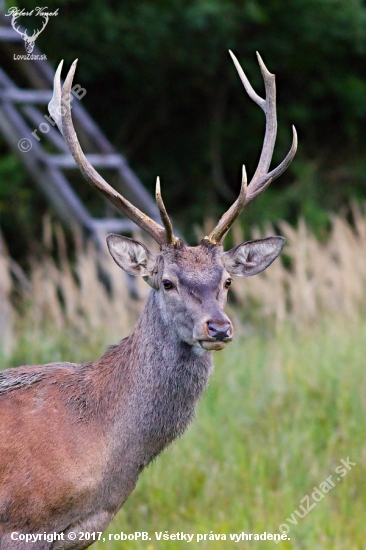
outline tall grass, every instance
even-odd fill
[[[330,233],[324,241],[320,242],[301,219],[295,229],[285,222],[279,222],[280,233],[287,239],[282,257],[285,261],[276,261],[263,273],[247,279],[244,284],[235,284],[236,293],[241,303],[254,305],[262,316],[275,318],[278,325],[287,319],[298,324],[316,321],[319,317],[339,315],[346,319],[353,319],[366,310],[366,220],[365,210],[354,204],[352,208],[353,225],[351,226],[343,216],[332,216]],[[243,235],[238,225],[234,229],[234,239],[236,245],[243,241]],[[265,235],[274,235],[274,230],[269,227]],[[254,232],[253,237],[260,237],[259,232]]]
[[[114,342],[127,335],[135,323],[143,307],[144,300],[148,293],[148,286],[137,278],[133,288],[136,298],[129,290],[126,277],[116,265],[107,251],[97,251],[91,241],[85,244],[77,233],[74,234],[74,261],[69,260],[64,232],[59,225],[50,225],[49,219],[45,219],[43,253],[31,259],[27,276],[12,260],[7,253],[4,244],[0,251],[0,339],[2,352],[4,356],[16,355],[16,359],[34,363],[32,347],[27,345],[28,340],[33,343],[47,333],[51,341],[57,341],[59,333],[81,345],[85,342],[95,342],[97,346],[102,342]],[[27,357],[21,358],[20,349],[27,349]],[[64,340],[63,347],[68,346]]]
[[[188,542],[155,540],[155,532],[216,533],[263,533],[279,533],[280,524],[288,524],[290,541],[278,543],[278,548],[330,550],[360,550],[365,548],[366,456],[365,422],[366,412],[366,378],[365,373],[366,319],[348,324],[346,331],[343,323],[338,319],[300,328],[286,323],[278,332],[254,332],[238,339],[226,350],[215,354],[215,370],[209,386],[198,407],[196,418],[184,436],[165,451],[142,474],[135,490],[104,535],[105,540],[95,544],[96,550],[134,550],[185,549]],[[71,330],[65,334],[49,327],[40,339],[25,332],[15,355],[9,359],[9,364],[21,363],[15,359],[29,356],[34,363],[55,360],[89,360],[103,352],[104,342],[91,339],[81,344],[77,335]],[[301,511],[300,501],[331,475],[336,486],[301,520],[294,510]],[[228,549],[257,547],[255,542],[236,543],[228,541],[191,543],[190,548]],[[131,533],[147,530],[152,540],[147,542],[135,541],[120,542],[108,541],[109,534]],[[339,482],[334,470],[348,457],[355,465]],[[273,541],[261,541],[260,548],[275,549]],[[298,522],[295,526],[287,518]]]
[[[23,323],[24,317],[36,327],[40,327],[46,319],[60,330],[71,326],[81,337],[107,332],[112,340],[118,338],[130,331],[142,308],[149,287],[136,277],[137,293],[141,299],[133,299],[127,287],[125,277],[107,253],[97,252],[91,242],[85,246],[75,234],[75,262],[70,262],[66,250],[65,238],[60,226],[53,227],[46,219],[44,235],[45,254],[31,261],[28,280],[22,275],[7,254],[4,243],[0,243],[0,337],[5,351],[9,352],[14,344],[14,324]],[[334,216],[331,220],[331,229],[325,242],[319,242],[301,219],[296,229],[283,222],[279,224],[282,233],[286,238],[286,244],[282,255],[283,261],[277,260],[264,273],[243,280],[237,279],[234,284],[233,294],[240,307],[233,311],[234,316],[248,318],[252,321],[275,320],[277,327],[288,321],[302,325],[327,316],[340,315],[349,321],[366,312],[366,216],[359,207],[353,206],[353,227],[342,216]],[[237,224],[233,232],[234,245],[244,241],[242,232]],[[15,291],[22,308],[14,309],[11,298]],[[274,230],[268,227],[266,234],[273,234]],[[254,230],[253,238],[262,236]]]
[[[278,533],[280,524],[288,523],[290,541],[278,543],[278,548],[330,550],[362,550],[365,544],[366,448],[364,419],[366,414],[366,377],[364,372],[366,340],[366,320],[351,326],[347,333],[341,323],[327,324],[301,331],[288,325],[275,336],[256,334],[236,342],[226,351],[215,355],[216,369],[210,385],[198,408],[197,418],[184,436],[161,455],[142,475],[136,489],[104,536],[107,540],[109,533],[148,531],[152,539],[149,544],[133,541],[122,544],[127,549],[184,549],[188,543],[175,541],[155,541],[154,531],[196,533],[260,533],[264,531]],[[335,486],[302,520],[295,514],[298,524],[294,525],[287,520],[300,507],[300,500],[309,494],[332,474]],[[255,542],[236,543],[229,541],[192,543],[194,548],[252,548]],[[338,482],[335,468],[347,457],[357,464]],[[98,549],[121,548],[121,544],[106,541],[95,544]],[[260,548],[271,549],[276,547],[273,541],[260,542]]]
[[[342,217],[333,218],[329,239],[323,243],[318,242],[302,221],[296,230],[282,223],[281,230],[287,239],[286,266],[277,261],[261,276],[235,281],[236,307],[232,306],[239,325],[244,311],[254,321],[269,318],[276,320],[276,328],[258,323],[253,331],[244,331],[228,349],[215,355],[216,368],[210,385],[198,407],[196,419],[185,435],[162,454],[141,476],[136,489],[105,534],[106,541],[94,544],[97,550],[117,548],[154,550],[186,548],[187,542],[155,540],[154,531],[196,533],[278,533],[280,524],[288,524],[290,541],[278,543],[278,548],[306,549],[359,550],[365,548],[366,456],[365,426],[366,400],[365,353],[366,349],[366,310],[365,287],[366,218],[355,208],[353,229]],[[1,285],[0,318],[4,343],[11,332],[14,344],[4,351],[4,366],[62,360],[83,361],[99,357],[107,343],[113,343],[129,331],[144,301],[131,299],[121,272],[108,257],[98,255],[92,246],[76,242],[75,263],[68,262],[62,232],[57,230],[53,239],[57,244],[55,250],[32,262],[27,281],[20,284],[22,276],[15,277],[15,267],[3,247],[0,259]],[[335,485],[303,519],[299,519],[300,502],[331,475]],[[109,534],[122,532],[149,531],[151,541],[108,542]],[[256,542],[235,542],[228,541],[191,543],[192,548],[252,548]],[[334,469],[349,457],[356,465],[339,481]],[[45,242],[50,249],[50,227],[46,223]],[[274,543],[261,541],[260,548],[275,548]],[[237,230],[235,240],[243,239]],[[17,309],[13,299],[16,289]]]

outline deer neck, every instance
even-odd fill
[[[161,430],[177,430],[176,436],[182,432],[192,416],[195,404],[201,395],[207,383],[212,366],[212,360],[211,353],[205,353],[198,357],[192,347],[180,339],[172,323],[166,320],[156,291],[151,291],[146,306],[128,342],[135,358],[132,362],[134,386],[131,390],[135,400],[140,402],[139,409],[146,422],[146,432],[150,430],[150,425],[154,422],[155,429],[159,426]],[[164,423],[157,421],[163,412],[164,416]],[[173,419],[169,427],[168,418]]]
[[[197,356],[191,346],[181,341],[174,329],[165,319],[158,300],[158,293],[153,290],[133,332],[118,345],[113,347],[95,365],[94,373],[99,372],[100,390],[103,394],[104,404],[100,409],[106,411],[115,428],[113,433],[124,433],[123,440],[138,434],[139,442],[145,447],[149,444],[152,458],[175,438],[183,433],[194,414],[195,405],[206,386],[212,367],[211,351]],[[121,440],[121,446],[127,442]]]
[[[163,318],[163,313],[159,306],[157,293],[152,291],[142,314],[133,332],[118,345],[113,347],[97,362],[92,365],[94,379],[93,388],[96,388],[95,377],[99,379],[99,411],[104,411],[99,417],[99,422],[107,434],[106,451],[109,458],[104,485],[109,504],[117,510],[133,489],[139,474],[167,445],[184,432],[189,423],[193,419],[195,406],[207,383],[212,367],[211,351],[199,355],[195,354],[192,347],[180,340],[175,332]]]

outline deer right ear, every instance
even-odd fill
[[[110,253],[117,264],[130,275],[139,276],[150,278],[154,271],[156,264],[157,256],[153,254],[141,243],[133,239],[114,234],[107,235],[107,243]]]
[[[278,236],[274,236],[245,242],[223,254],[223,260],[226,268],[230,275],[236,275],[246,277],[255,275],[266,269],[278,256],[282,250],[285,242],[285,238]]]

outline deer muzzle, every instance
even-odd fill
[[[212,350],[217,351],[223,349],[233,338],[233,329],[231,321],[227,318],[222,320],[209,320],[204,323],[204,333],[206,338],[199,341],[201,347],[207,350]]]

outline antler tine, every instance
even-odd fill
[[[296,129],[292,125],[293,139],[292,144],[290,149],[285,158],[277,167],[267,174],[266,173],[264,178],[260,179],[255,189],[251,189],[248,186],[248,193],[246,202],[245,206],[268,188],[268,186],[284,172],[292,161],[296,153],[297,149],[298,142]]]
[[[63,135],[62,121],[61,112],[61,73],[63,65],[63,60],[61,60],[56,70],[54,78],[53,95],[48,105],[48,109],[50,114],[55,122],[56,122],[57,126],[62,134]]]
[[[243,164],[242,173],[242,181],[239,196],[227,212],[222,216],[214,230],[210,234],[210,235],[204,239],[209,241],[214,244],[220,244],[226,235],[230,228],[245,206],[247,194],[247,178],[245,166]]]
[[[48,15],[44,14],[41,14],[41,15],[43,18],[44,22],[41,29],[37,30],[37,28],[33,33],[32,38],[36,37],[35,38],[35,40],[44,29],[47,24],[49,20],[49,19]]]
[[[53,96],[49,104],[49,112],[63,135],[69,149],[83,175],[90,185],[98,190],[106,196],[108,200],[112,203],[142,229],[146,231],[161,245],[169,243],[166,231],[164,228],[142,212],[121,195],[102,178],[89,162],[82,150],[73,125],[71,113],[70,99],[70,95],[73,79],[77,63],[75,59],[70,69],[62,89],[60,77],[63,61],[59,64],[56,72],[54,82],[54,91]]]
[[[14,17],[11,22],[11,24],[14,30],[23,38],[26,36],[27,36],[27,32],[26,28],[24,32],[23,33],[20,29],[20,23],[17,28],[16,24],[15,26],[15,22],[17,18],[18,17]]]
[[[160,179],[161,178],[157,177],[156,186],[156,190],[155,194],[156,198],[156,202],[158,207],[161,219],[165,228],[167,239],[168,244],[174,244],[180,240],[176,237],[175,237],[173,233],[173,229],[171,221],[167,213],[162,197],[161,192]]]
[[[241,80],[250,98],[256,103],[264,110],[265,106],[265,100],[260,97],[254,90],[251,85],[242,68],[239,62],[236,57],[230,49],[229,53],[233,61],[238,73]]]
[[[247,190],[246,198],[239,212],[239,198],[234,204],[222,217],[217,225],[208,238],[213,243],[221,243],[223,239],[233,223],[245,206],[266,189],[272,181],[281,175],[286,169],[291,162],[297,150],[297,135],[294,126],[292,127],[293,131],[293,140],[291,148],[285,158],[278,167],[268,172],[271,163],[277,132],[276,99],[275,75],[271,74],[266,67],[258,52],[257,57],[265,85],[266,99],[262,98],[255,92],[240,65],[237,59],[233,53],[229,51],[242,82],[250,98],[261,107],[265,114],[266,118],[266,127],[264,140],[262,150],[257,168]]]
[[[32,36],[28,37],[32,42],[36,42],[35,41],[42,32],[47,24],[49,19],[48,20],[48,16],[41,14],[42,18],[43,16],[43,21],[44,21],[42,26],[41,29],[35,29],[33,32]],[[26,33],[28,32],[26,31],[25,31]]]

